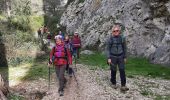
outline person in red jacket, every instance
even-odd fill
[[[75,57],[76,55],[78,59],[80,56],[80,52],[81,44],[81,40],[78,34],[78,32],[75,32],[72,40],[73,50],[73,54]]]
[[[68,48],[65,47],[65,44],[63,40],[62,41],[62,36],[58,35],[55,37],[56,41],[56,46],[52,48],[51,52],[50,53],[50,65],[53,61],[54,66],[55,64],[56,74],[59,80],[59,87],[58,91],[60,96],[63,96],[64,92],[64,87],[66,83],[67,80],[66,79],[64,76],[65,71],[67,63],[68,65],[68,62],[71,66],[72,62],[72,57],[70,51],[69,52]]]

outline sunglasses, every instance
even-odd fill
[[[119,32],[119,30],[115,30],[112,32]]]

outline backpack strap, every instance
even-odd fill
[[[54,62],[55,58],[55,56],[54,55],[56,46],[55,46],[51,49],[54,49],[54,52],[52,58],[52,62]]]

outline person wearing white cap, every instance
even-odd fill
[[[63,42],[62,37],[61,35],[58,35],[56,36],[55,37],[56,44],[55,47],[53,47],[50,53],[50,63],[48,64],[52,64],[52,62],[55,66],[57,78],[59,79],[59,87],[58,91],[60,96],[63,96],[64,94],[64,86],[65,86],[67,81],[65,77],[64,76],[65,71],[66,69],[66,65],[69,64],[71,65],[72,63],[72,59],[71,54],[69,50],[69,48],[68,50],[65,46],[64,40]]]

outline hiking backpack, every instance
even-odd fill
[[[53,55],[52,59],[53,63],[55,59],[61,59],[59,58],[66,59],[67,59],[67,51],[65,45],[57,47],[56,46],[52,48],[55,50]]]
[[[123,52],[124,49],[123,44],[125,41],[125,37],[121,36],[117,37],[119,38],[113,38],[111,35],[110,40],[110,53],[113,55],[119,55],[123,53],[124,51]]]

